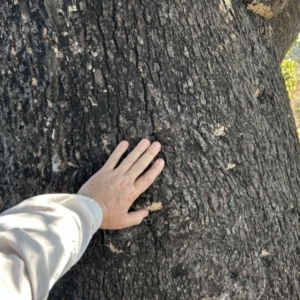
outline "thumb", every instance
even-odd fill
[[[140,224],[143,220],[143,219],[149,215],[149,211],[145,209],[142,209],[138,210],[131,212],[128,213],[124,223],[124,228]]]

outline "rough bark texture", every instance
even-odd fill
[[[283,59],[290,46],[300,32],[300,0],[289,0],[287,4],[281,12],[270,21],[271,27],[271,38],[275,46],[278,57],[280,61]]]
[[[289,44],[278,45],[259,33],[262,26],[267,27],[269,22],[247,10],[246,5],[237,0],[158,1],[148,0],[107,1],[17,0],[0,2],[0,77],[1,195],[5,209],[32,195],[49,192],[75,192],[84,181],[103,164],[109,153],[121,139],[127,139],[134,145],[142,136],[161,141],[163,148],[161,155],[166,159],[166,168],[155,184],[138,201],[141,206],[161,201],[164,209],[151,215],[138,227],[115,232],[97,232],[82,260],[56,284],[49,299],[296,299],[300,297],[299,277],[300,155],[294,121],[276,57],[279,46],[285,49]]]
[[[258,15],[266,20],[269,20],[269,22],[263,21],[258,27],[258,32],[266,38],[272,40],[276,50],[278,59],[281,61],[284,57],[291,44],[295,39],[300,31],[300,0],[244,0],[244,2],[247,6],[247,9]]]
[[[284,9],[289,0],[247,0],[246,2],[248,3],[247,8],[257,14],[258,14],[267,19],[271,19],[272,18],[279,13]]]

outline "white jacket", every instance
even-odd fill
[[[47,194],[28,199],[16,206],[7,210],[0,214],[0,300],[38,300],[47,299],[50,290],[56,281],[74,265],[81,258],[93,235],[99,228],[103,218],[102,211],[98,203],[86,196],[70,194]]]

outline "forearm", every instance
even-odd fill
[[[0,286],[1,294],[7,293],[7,299],[47,299],[48,293],[53,284],[78,261],[84,252],[92,236],[100,226],[102,219],[102,212],[100,206],[90,198],[81,195],[59,194],[44,195],[31,198],[4,212],[0,216]]]
[[[0,291],[1,299],[29,299],[38,300],[47,299],[48,292],[57,280],[79,260],[86,248],[93,234],[99,228],[112,230],[124,228],[140,224],[149,213],[147,209],[140,209],[136,211],[129,211],[130,207],[140,194],[144,192],[153,182],[162,170],[165,162],[161,159],[156,160],[149,169],[145,171],[162,147],[159,142],[150,143],[148,139],[143,139],[118,166],[118,162],[129,147],[128,142],[122,141],[113,152],[105,165],[80,188],[79,192],[88,195],[94,199],[80,195],[58,194],[34,197],[0,214]]]

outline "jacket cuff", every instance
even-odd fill
[[[103,213],[101,208],[99,204],[92,198],[86,195],[80,194],[76,194],[75,197],[76,201],[81,205],[88,214],[90,216],[90,220],[92,220],[92,230],[93,234],[99,229],[103,219]]]

